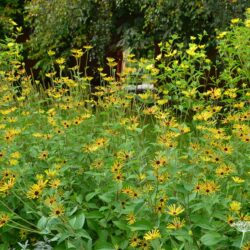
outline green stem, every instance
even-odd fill
[[[19,217],[20,219],[24,221],[28,224],[29,224],[34,227],[35,227],[37,226],[24,219],[15,212],[10,208],[2,201],[0,199],[0,203],[5,207],[12,213]]]
[[[243,244],[245,233],[246,232],[242,232],[242,236],[241,240],[240,247],[241,248]]]

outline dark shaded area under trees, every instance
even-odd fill
[[[97,67],[106,65],[105,57],[114,57],[118,63],[118,73],[121,67],[123,49],[132,48],[137,57],[149,57],[156,56],[159,52],[158,42],[169,40],[171,35],[177,34],[182,42],[187,45],[190,41],[190,36],[195,36],[205,30],[207,34],[205,43],[209,44],[208,55],[213,61],[216,57],[215,30],[226,29],[232,18],[243,17],[244,11],[250,5],[248,0],[212,0],[200,1],[170,0],[166,1],[160,0],[58,0],[49,1],[39,0],[24,1],[11,0],[2,0],[0,7],[0,24],[1,30],[0,35],[1,39],[6,35],[10,35],[8,21],[11,17],[18,25],[23,26],[23,35],[19,37],[17,41],[24,44],[24,55],[28,72],[33,72],[36,78],[40,72],[44,73],[50,70],[51,62],[47,52],[54,49],[57,57],[62,56],[70,59],[70,48],[80,48],[86,44],[94,46],[89,55],[88,68],[88,75],[94,76],[93,84],[98,84]],[[86,66],[83,57],[82,70]],[[69,60],[69,64],[74,64],[73,60]]]

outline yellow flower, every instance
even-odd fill
[[[62,182],[58,179],[57,179],[50,181],[50,184],[49,184],[51,188],[55,189],[58,188],[58,187],[61,183]]]
[[[246,19],[248,20],[244,20],[246,21],[244,23],[246,27],[250,28],[250,19]]]
[[[23,240],[27,238],[28,233],[29,232],[23,229],[21,229],[19,233],[20,238]]]
[[[55,204],[52,208],[51,214],[49,215],[56,217],[62,216],[64,213],[64,206],[61,204]]]
[[[37,184],[41,189],[45,188],[48,181],[48,180],[39,179]]]
[[[182,221],[179,217],[175,217],[172,222],[167,225],[167,229],[172,229],[174,230],[182,228],[185,224],[185,220],[183,219]]]
[[[54,51],[50,50],[47,52],[49,56],[52,56],[56,54]]]
[[[100,159],[96,159],[91,165],[92,169],[93,168],[99,169],[102,168],[102,167],[104,164],[103,160]]]
[[[232,106],[235,108],[239,108],[239,109],[244,107],[245,103],[243,102],[238,102],[240,103],[236,103]]]
[[[21,156],[20,152],[16,151],[17,152],[12,153],[10,156],[15,159],[19,159]]]
[[[216,36],[218,37],[216,38],[220,39],[224,37],[227,33],[226,31],[222,32]]]
[[[236,183],[241,184],[239,183],[244,183],[245,181],[245,180],[239,177],[235,176],[236,177],[232,177],[233,181]]]
[[[9,162],[10,166],[16,166],[18,164],[18,160],[14,159],[10,159]]]
[[[40,153],[39,158],[39,159],[43,160],[47,158],[48,156],[48,151],[44,151]]]
[[[110,82],[114,81],[115,79],[115,78],[111,76],[109,77],[104,77],[104,80]]]
[[[0,159],[4,157],[5,153],[6,152],[0,151]]]
[[[197,53],[195,52],[197,48],[198,48],[196,44],[192,43],[190,44],[189,45],[189,49],[186,50],[186,53],[191,56],[193,56]]]
[[[94,47],[90,45],[86,45],[82,47],[85,48],[87,50],[89,50],[93,48]]]
[[[158,203],[155,208],[155,210],[156,212],[161,214],[162,213],[164,212],[165,204],[163,203]]]
[[[147,250],[151,249],[150,244],[147,240],[141,240],[140,243],[140,248],[139,249],[143,250]]]
[[[182,92],[182,93],[185,97],[190,98],[195,98],[197,91],[194,87],[193,89],[189,89],[185,91],[184,89]]]
[[[73,55],[75,58],[79,58],[82,57],[83,53],[84,52],[80,49],[72,49],[71,51]]]
[[[244,250],[250,250],[250,241],[249,241],[243,245],[241,249]]]
[[[232,25],[233,24],[236,24],[240,22],[240,19],[239,18],[235,18],[231,20]]]
[[[56,197],[55,196],[51,196],[47,198],[46,197],[45,204],[48,206],[53,206],[56,202]]]
[[[208,181],[204,182],[201,186],[201,190],[203,194],[208,195],[212,194],[217,191],[219,190],[219,185],[213,181]]]
[[[219,166],[221,167],[217,167],[215,171],[215,172],[217,176],[222,178],[227,176],[229,173],[227,170],[228,170],[228,167],[226,166]]]
[[[157,61],[161,60],[162,56],[162,54],[158,54],[156,58]]]
[[[45,171],[46,175],[50,178],[54,178],[57,174],[57,171],[55,170],[50,169],[46,169]]]
[[[171,215],[176,216],[180,214],[184,211],[184,208],[181,206],[176,206],[176,204],[172,204],[172,205],[167,206],[168,211],[166,212]]]
[[[231,225],[234,223],[234,217],[233,217],[230,215],[228,215],[227,218],[227,222],[230,226]]]
[[[59,58],[56,60],[56,63],[60,65],[61,65],[65,63],[65,58],[61,58],[63,57]]]
[[[167,163],[167,159],[164,157],[155,157],[155,159],[151,162],[153,169],[157,170],[158,169],[163,166]]]
[[[126,220],[127,220],[129,225],[131,225],[135,223],[136,222],[136,218],[134,214],[133,213],[129,213],[131,214],[128,214]]]
[[[42,191],[41,186],[37,184],[33,184],[27,193],[27,197],[30,199],[35,199],[39,198],[40,195]]]
[[[144,237],[145,240],[150,241],[161,237],[160,231],[158,229],[154,229],[150,231],[145,234]]]
[[[10,178],[8,181],[3,183],[3,185],[1,182],[0,187],[0,192],[5,192],[12,188],[14,186],[15,182],[15,178]]]
[[[157,101],[157,104],[160,105],[160,106],[165,104],[169,102],[168,101],[167,99],[161,99]]]
[[[241,203],[237,201],[234,201],[230,203],[230,210],[234,212],[239,212],[241,208]]]
[[[139,173],[138,175],[138,179],[139,181],[143,181],[146,177],[146,174],[142,173]]]
[[[140,240],[138,236],[136,235],[134,235],[130,240],[130,246],[134,248],[138,246],[140,244]]]
[[[9,220],[9,216],[6,214],[4,214],[0,216],[0,228],[4,226],[8,221]]]
[[[123,174],[121,172],[117,172],[113,177],[116,181],[121,182],[122,182],[123,178]]]

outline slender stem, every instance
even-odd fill
[[[11,212],[15,214],[17,216],[22,220],[34,227],[35,227],[37,226],[24,219],[15,212],[10,208],[2,201],[0,199],[0,203],[5,207]]]
[[[240,247],[241,248],[243,244],[245,233],[246,232],[242,232],[242,236],[241,240]]]
[[[14,192],[12,192],[16,198],[22,202],[24,204],[29,207],[32,211],[37,211],[30,206],[26,204],[28,203],[23,202],[25,201],[23,200]]]
[[[34,230],[23,225],[18,223],[13,220],[10,220],[12,223],[17,225],[18,227],[19,225],[19,228],[27,231],[40,234],[40,232],[36,230]],[[10,226],[12,226],[11,224]]]

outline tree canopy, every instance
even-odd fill
[[[23,19],[29,38],[26,43],[26,47],[28,51],[28,56],[39,61],[39,66],[45,69],[49,64],[49,59],[47,53],[50,50],[54,50],[57,56],[69,56],[70,49],[75,48],[80,48],[85,45],[89,45],[94,46],[88,58],[91,60],[97,60],[99,64],[103,64],[105,56],[109,53],[118,49],[134,48],[136,53],[140,56],[154,50],[157,43],[169,39],[173,34],[177,34],[183,42],[187,44],[191,36],[201,33],[205,30],[207,32],[209,41],[212,43],[214,38],[216,29],[223,29],[230,24],[230,19],[238,17],[242,17],[245,9],[249,6],[249,0],[205,0],[201,1],[169,0],[52,0],[32,0],[28,1],[4,0],[0,8],[1,15],[0,24],[2,27],[1,37],[7,32],[8,20],[12,17],[16,21],[23,26]],[[17,12],[19,17],[15,19]]]

